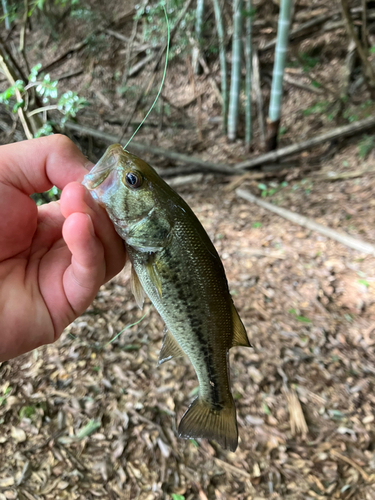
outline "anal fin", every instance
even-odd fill
[[[246,331],[244,326],[233,303],[232,305],[232,314],[233,330],[233,334],[232,343],[230,347],[239,346],[252,347],[248,339]]]
[[[144,299],[146,295],[140,282],[138,276],[135,271],[133,266],[131,266],[131,276],[130,280],[131,286],[131,290],[133,294],[137,304],[142,311],[143,307]]]
[[[185,354],[182,349],[172,335],[167,329],[163,339],[162,346],[160,351],[158,363],[159,365],[173,358],[184,356]]]

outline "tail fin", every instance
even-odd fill
[[[204,438],[214,440],[224,448],[228,448],[232,451],[236,450],[238,443],[238,433],[235,408],[234,403],[225,407],[221,410],[217,410],[211,407],[209,403],[198,397],[191,404],[183,416],[179,425],[179,437],[187,439],[190,438]]]

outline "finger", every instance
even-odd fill
[[[74,181],[81,181],[87,171],[92,165],[79,150],[69,138],[58,134],[50,136],[16,143],[0,147],[0,154],[2,165],[0,173],[0,181],[15,187],[29,195],[35,192],[43,192],[55,185],[60,189],[64,188],[67,183]]]
[[[113,225],[104,209],[97,204],[84,186],[78,183],[70,183],[62,192],[60,203],[61,211],[64,216],[68,218],[72,213],[81,213],[88,214],[92,219],[97,237],[102,242],[104,250],[104,257],[106,264],[106,270],[105,281],[107,281],[120,272],[124,266],[126,253],[123,241],[116,232]]]
[[[71,307],[77,315],[81,314],[90,304],[94,298],[105,277],[105,272],[104,249],[98,237],[96,236],[91,218],[87,214],[81,213],[74,213],[67,218],[63,226],[63,237],[72,255],[70,266],[66,270],[63,277],[63,285],[66,297]]]

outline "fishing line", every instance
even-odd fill
[[[167,44],[165,62],[164,71],[161,84],[157,95],[151,107],[146,115],[131,137],[123,148],[125,151],[126,148],[132,140],[144,123],[155,106],[160,96],[162,89],[163,88],[167,70],[169,53],[170,45],[170,29],[168,17],[164,2],[162,6],[163,7],[167,28]]]
[[[110,344],[120,336],[125,330],[129,329],[134,326],[140,323],[146,316],[148,312],[146,312],[139,320],[133,323],[128,325],[113,338],[108,342],[106,343],[104,347],[108,346]]]

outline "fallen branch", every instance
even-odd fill
[[[365,73],[368,79],[371,86],[374,87],[375,85],[375,74],[372,67],[370,62],[367,57],[367,55],[356,33],[352,20],[347,0],[341,0],[341,4],[343,15],[345,20],[348,33],[354,42],[356,46],[357,52],[361,60],[365,70]]]
[[[245,170],[238,169],[234,170],[233,167],[223,164],[211,162],[207,162],[199,158],[167,150],[154,146],[142,144],[132,141],[129,146],[128,149],[135,151],[137,153],[142,153],[146,152],[158,156],[168,158],[174,161],[192,165],[199,165],[202,171],[204,170],[227,175],[231,175],[241,173],[245,173]],[[75,131],[88,136],[95,137],[111,144],[119,142],[119,137],[105,132],[89,128],[89,127],[79,125],[69,122],[65,122],[65,128]]]
[[[345,172],[337,174],[335,173],[324,175],[315,175],[309,176],[312,180],[317,181],[328,181],[332,182],[336,181],[356,178],[361,177],[366,174],[370,175],[375,174],[375,169],[368,168],[364,169],[361,169],[349,172]]]
[[[340,10],[335,10],[328,13],[313,17],[313,18],[303,23],[290,31],[289,39],[290,41],[297,37],[302,33],[307,34],[305,30],[309,30],[308,33],[310,32],[311,28],[314,28],[319,25],[322,24],[333,17],[339,14]],[[265,45],[259,48],[259,51],[263,52],[270,49],[275,47],[276,43],[276,36],[275,38],[264,44]]]
[[[375,117],[374,116],[343,126],[330,130],[323,134],[299,143],[290,145],[280,149],[273,151],[264,154],[236,164],[233,168],[237,169],[250,169],[269,162],[276,162],[282,158],[291,155],[296,154],[328,141],[338,139],[359,133],[369,129],[375,126]]]
[[[256,204],[292,222],[300,225],[308,229],[315,231],[348,247],[369,255],[375,256],[375,246],[361,240],[352,237],[343,233],[340,233],[332,229],[322,225],[306,217],[281,207],[279,207],[270,203],[266,202],[247,191],[239,188],[236,192],[236,195],[248,201]]]

